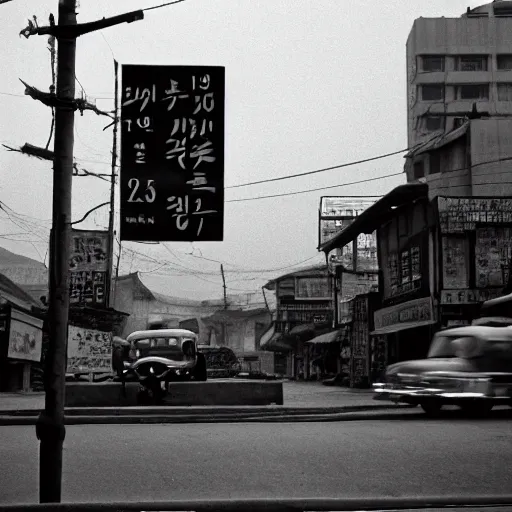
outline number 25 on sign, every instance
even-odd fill
[[[146,184],[141,186],[141,181],[137,178],[131,178],[128,182],[128,186],[130,190],[130,195],[128,199],[128,203],[143,203],[141,202],[153,203],[156,198],[156,191],[154,186],[155,180],[150,179],[146,181]]]

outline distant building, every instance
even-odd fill
[[[114,302],[113,307],[118,310],[126,312],[130,315],[123,329],[123,337],[137,330],[143,330],[153,326],[161,325],[170,328],[178,328],[181,322],[192,318],[199,319],[214,313],[220,307],[205,305],[201,302],[163,295],[152,291],[144,284],[137,272],[118,277],[114,287]]]
[[[406,51],[407,58],[408,146],[412,147],[434,135],[452,131],[464,122],[465,113],[469,113],[476,102],[478,112],[488,112],[491,116],[512,114],[512,6],[512,1],[500,0],[469,10],[459,18],[420,18],[415,20],[407,41]]]
[[[37,303],[41,304],[41,297],[47,297],[48,293],[48,269],[43,263],[21,255],[14,253],[3,248],[0,248],[0,272],[9,279],[19,286],[33,298]]]

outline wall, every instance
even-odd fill
[[[489,99],[477,101],[479,111],[488,111],[493,114],[498,113],[507,114],[512,112],[512,102],[497,101],[496,81],[512,83],[512,71],[497,71],[496,53],[512,53],[512,40],[510,36],[512,25],[512,18],[420,18],[415,21],[408,38],[406,50],[407,57],[408,146],[412,147],[415,143],[433,134],[422,131],[418,123],[418,117],[429,109],[429,113],[471,111],[474,100],[455,100],[453,85],[468,83],[491,83]],[[453,55],[470,55],[487,54],[491,56],[488,65],[488,71],[477,71],[473,72],[455,71]],[[448,84],[445,101],[421,101],[416,86],[429,83],[444,83]],[[417,55],[451,55],[446,60],[444,72],[422,72],[417,57]],[[446,131],[453,129],[453,117],[447,121]]]
[[[512,196],[512,119],[484,119],[471,121],[471,166],[472,196]],[[457,195],[453,193],[449,195]]]

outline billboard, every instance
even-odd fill
[[[110,268],[108,253],[109,236],[107,231],[85,230],[79,230],[73,229],[71,233],[71,250],[69,266],[70,270],[70,305],[107,306],[107,287],[109,282]]]
[[[16,310],[12,308],[9,335],[7,357],[13,359],[28,360],[26,361],[40,362],[42,350],[42,335],[43,321]]]
[[[319,212],[319,246],[330,240],[351,223],[368,208],[374,204],[376,200],[358,199],[335,196],[326,196],[321,198]],[[376,233],[368,234],[360,234],[354,242],[344,247],[333,250],[329,256],[329,264],[333,266],[343,265],[346,269],[367,271],[378,270]]]
[[[222,241],[224,210],[224,132],[225,68],[218,66],[176,66],[122,65],[121,123],[120,220],[120,239],[126,241]]]

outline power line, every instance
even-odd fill
[[[175,4],[180,3],[186,1],[184,0],[175,0],[170,2],[169,2],[155,6],[143,9],[141,10],[146,11],[161,8]]]
[[[361,180],[329,186],[303,190],[299,191],[276,194],[260,196],[238,199],[226,200],[225,203],[234,202],[239,202],[271,198],[295,195],[330,189],[348,186],[363,183],[375,181],[387,178],[404,174],[403,172],[400,172],[377,177]],[[345,197],[362,198],[368,198],[383,197],[381,196],[362,195],[360,196],[347,196]]]
[[[315,174],[346,167],[360,164],[381,159],[403,153],[409,150],[409,148],[401,150],[368,158],[362,160],[354,161],[329,167],[306,172],[300,173],[279,177],[273,178],[250,182],[242,184],[230,186],[226,187],[226,189],[232,188],[236,188],[259,184],[278,181]]]

